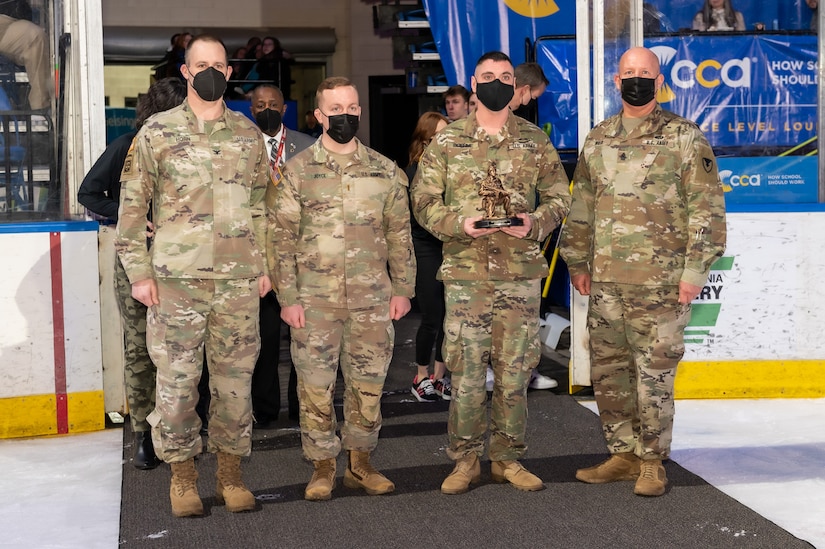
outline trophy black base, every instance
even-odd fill
[[[509,218],[484,218],[475,222],[474,227],[478,229],[507,227],[514,226],[521,226],[524,224],[523,219],[516,217],[511,217]]]

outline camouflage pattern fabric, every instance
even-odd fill
[[[343,166],[324,150],[320,140],[285,163],[282,176],[267,192],[267,207],[270,226],[268,261],[281,307],[300,304],[305,308],[306,328],[291,330],[291,353],[299,376],[300,416],[304,454],[313,461],[333,457],[342,449],[370,451],[375,447],[381,423],[380,398],[393,347],[394,331],[388,312],[392,296],[413,297],[415,280],[415,261],[412,251],[406,176],[395,163],[357,141],[357,149]],[[335,418],[332,402],[338,356],[347,386],[345,397],[344,424],[340,442],[335,435]]]
[[[633,452],[643,459],[665,459],[669,457],[673,426],[674,408],[673,387],[678,364],[684,353],[684,330],[690,318],[690,305],[678,304],[678,286],[649,286],[602,283],[594,283],[591,288],[588,316],[591,351],[591,378],[607,445],[611,453]]]
[[[146,327],[147,307],[131,297],[131,285],[119,259],[115,257],[115,289],[118,301],[124,335],[124,371],[125,393],[133,432],[143,432],[151,430],[146,418],[155,407],[156,368],[148,353],[146,339]]]
[[[204,350],[209,364],[211,397],[208,451],[244,455],[249,454],[252,416],[250,393],[251,376],[259,348],[258,318],[259,312],[258,277],[267,274],[265,252],[267,226],[264,197],[271,177],[261,132],[244,116],[227,109],[216,121],[199,121],[185,100],[180,106],[152,116],[137,133],[121,172],[121,197],[115,246],[131,283],[156,278],[160,304],[149,309],[147,320],[147,346],[157,369],[156,409],[148,416],[157,455],[166,462],[184,461],[201,452],[200,421],[195,411]],[[146,250],[145,223],[150,202],[156,231],[150,250]]]
[[[121,176],[122,189],[117,229],[116,248],[131,282],[157,277],[182,278],[255,278],[266,273],[265,261],[266,219],[264,197],[270,179],[265,146],[259,130],[244,116],[227,109],[219,120],[202,125],[185,102],[179,106],[150,117],[137,134],[127,156]],[[153,204],[154,239],[150,252],[146,250],[145,225],[149,202]]]
[[[707,140],[695,124],[658,107],[628,133],[623,127],[621,113],[599,124],[588,134],[574,174],[573,202],[560,247],[571,276],[589,274],[592,280],[589,319],[592,379],[610,452],[633,451],[647,459],[666,458],[670,449],[673,415],[673,383],[678,363],[684,351],[683,332],[689,318],[689,307],[678,304],[678,286],[681,281],[697,286],[704,286],[711,265],[724,251],[726,232],[724,198],[715,158]]]
[[[150,308],[147,319],[147,342],[152,359],[157,367],[157,388],[156,409],[146,418],[152,426],[152,437],[157,455],[165,462],[182,462],[202,452],[202,441],[199,433],[201,421],[195,410],[198,399],[197,386],[201,376],[204,348],[209,366],[210,405],[208,451],[245,456],[251,453],[252,408],[250,395],[251,379],[260,344],[258,332],[259,300],[257,279],[182,279],[158,278],[159,304]]]
[[[648,285],[675,285],[682,281],[698,286],[704,285],[711,265],[724,251],[726,233],[724,197],[715,157],[705,137],[694,123],[657,107],[635,130],[625,134],[619,114],[601,123],[590,132],[583,147],[574,175],[573,201],[561,244],[561,253],[572,276],[589,272],[593,281]]]
[[[363,308],[387,302],[391,296],[412,297],[414,292],[415,266],[410,233],[406,175],[394,162],[357,142],[357,148],[348,166],[341,166],[325,151],[320,140],[286,162],[281,179],[268,189],[266,199],[270,230],[268,263],[280,304],[286,306],[300,303],[305,306]]]
[[[412,209],[419,224],[443,241],[443,261],[437,277],[445,282],[446,315],[443,355],[452,374],[453,394],[448,418],[449,456],[453,459],[483,451],[486,427],[485,384],[487,363],[492,363],[495,379],[490,426],[490,459],[497,460],[517,459],[527,450],[524,438],[527,411],[526,390],[530,371],[539,361],[538,325],[540,297],[539,279],[547,275],[547,264],[539,246],[565,215],[570,201],[568,182],[557,153],[545,134],[535,126],[510,113],[505,125],[496,135],[489,135],[479,126],[474,113],[437,133],[423,154],[411,188]],[[493,160],[514,212],[530,214],[533,227],[523,240],[500,231],[474,239],[463,231],[464,218],[481,215],[480,181],[485,178]]]
[[[489,136],[479,126],[474,114],[451,124],[436,134],[423,154],[411,188],[413,214],[422,226],[443,241],[443,261],[439,274],[441,280],[528,280],[539,279],[547,275],[547,262],[541,251],[540,244],[555,228],[566,214],[570,202],[569,183],[557,153],[545,134],[537,127],[511,113],[505,125],[497,135]],[[505,189],[510,193],[511,207],[517,212],[530,214],[534,225],[525,239],[517,239],[500,231],[474,240],[464,233],[463,224],[464,218],[482,215],[481,198],[478,193],[480,181],[485,178],[491,161],[496,161],[498,175]]]
[[[306,328],[291,328],[291,352],[298,376],[301,433],[304,456],[313,461],[335,458],[342,449],[370,452],[377,446],[382,420],[380,405],[381,396],[394,345],[394,328],[389,316],[389,307],[388,303],[365,309],[324,308],[312,307],[306,309]],[[339,361],[345,383],[344,397],[344,418],[340,439],[336,434],[336,418],[333,402]]]
[[[484,449],[484,436],[487,429],[487,414],[485,385],[487,364],[492,364],[495,376],[490,417],[489,458],[494,461],[519,459],[526,452],[525,434],[527,415],[527,387],[532,369],[540,360],[539,338],[540,280],[511,282],[492,282],[458,281],[445,283],[446,308],[444,350],[445,363],[451,375],[453,389],[448,418],[449,457],[455,460],[473,453],[482,456]]]

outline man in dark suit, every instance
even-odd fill
[[[278,417],[280,409],[280,386],[278,368],[280,353],[280,332],[281,328],[280,307],[273,291],[261,300],[260,321],[261,350],[254,370],[252,381],[252,397],[254,421],[254,427],[259,428],[271,427]],[[286,128],[282,122],[287,106],[280,88],[270,84],[261,84],[253,90],[251,101],[251,113],[264,135],[274,180],[280,177],[280,168],[285,161],[312,144],[315,140],[306,134]],[[297,421],[299,412],[297,389],[297,375],[293,364],[291,366],[287,393],[289,419]]]

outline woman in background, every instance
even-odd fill
[[[744,19],[742,13],[734,9],[730,0],[705,0],[703,7],[694,17],[692,26],[693,30],[704,31],[742,31],[746,30]]]
[[[443,326],[445,311],[443,283],[435,278],[442,262],[442,242],[419,225],[411,214],[411,232],[417,264],[415,291],[417,302],[422,314],[422,320],[416,335],[416,356],[415,365],[417,369],[410,392],[421,402],[451,399],[451,381],[446,375],[446,367],[442,356]],[[427,112],[420,117],[412,136],[409,151],[409,163],[405,171],[411,184],[416,173],[420,157],[436,133],[448,125],[448,119],[438,112]],[[435,345],[434,370],[433,376],[429,375],[429,366]]]

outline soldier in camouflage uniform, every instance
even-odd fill
[[[637,495],[658,496],[665,492],[667,481],[662,461],[669,456],[674,412],[673,389],[677,365],[684,352],[683,334],[690,316],[690,303],[700,292],[713,262],[723,253],[726,234],[724,200],[715,158],[707,140],[694,123],[661,109],[654,97],[664,80],[656,55],[644,48],[633,48],[622,56],[614,83],[622,95],[623,111],[596,126],[587,137],[574,174],[573,201],[560,249],[567,263],[574,288],[589,299],[588,325],[591,351],[591,378],[611,459],[596,466],[577,471],[577,479],[591,484],[633,479]]]
[[[206,35],[191,40],[181,72],[188,84],[186,101],[178,107],[150,118],[137,134],[123,167],[121,202],[116,247],[132,286],[132,296],[150,308],[147,317],[147,344],[158,374],[155,410],[148,416],[157,455],[172,466],[170,497],[174,516],[202,515],[203,507],[197,491],[194,457],[202,451],[201,422],[195,411],[205,348],[209,366],[211,396],[208,451],[218,453],[218,502],[225,501],[230,512],[251,510],[256,502],[241,480],[240,458],[251,453],[251,414],[250,381],[259,349],[258,321],[259,299],[271,290],[265,259],[266,221],[264,196],[270,180],[264,142],[258,129],[245,117],[227,109],[221,98],[231,71],[222,42]],[[145,220],[151,202],[156,233],[149,253],[145,243]]]
[[[422,156],[412,187],[412,209],[420,224],[444,242],[439,278],[444,281],[446,305],[444,355],[454,386],[448,421],[449,457],[457,461],[454,471],[442,482],[441,491],[450,494],[463,493],[480,478],[480,462],[487,428],[485,379],[487,364],[491,362],[495,379],[492,401],[489,452],[493,479],[498,482],[508,481],[521,490],[538,490],[544,487],[542,481],[522,467],[517,460],[526,452],[527,387],[532,369],[540,359],[539,338],[540,279],[547,275],[547,264],[539,246],[565,216],[570,199],[567,180],[558,155],[545,134],[534,125],[512,114],[506,106],[514,94],[513,66],[509,58],[501,52],[490,52],[479,59],[471,84],[479,100],[478,111],[438,132]],[[496,163],[498,174],[510,196],[511,208],[524,225],[499,228],[478,229],[474,225],[482,211],[478,188],[492,161]]]
[[[145,417],[154,409],[156,369],[149,355],[146,342],[146,306],[133,298],[131,294],[131,285],[119,258],[115,258],[114,282],[121,318],[123,333],[125,395],[133,434],[133,465],[140,469],[154,469],[158,464],[151,437],[151,428]],[[120,175],[128,151],[136,132],[129,132],[113,141],[85,176],[78,191],[78,201],[95,214],[117,221],[120,193]],[[185,99],[186,85],[178,78],[165,78],[154,83],[138,100],[135,125],[138,130],[150,116],[178,105]]]
[[[342,447],[349,452],[349,463],[343,479],[346,486],[365,489],[371,495],[390,493],[395,485],[372,467],[368,458],[376,446],[381,425],[380,399],[394,344],[393,322],[408,313],[414,289],[415,260],[412,253],[406,176],[395,163],[363,145],[355,137],[361,112],[357,90],[347,78],[334,77],[324,80],[317,89],[315,115],[325,129],[321,139],[285,163],[281,180],[267,190],[267,205],[270,222],[268,261],[282,310],[281,317],[291,328],[291,352],[298,376],[303,454],[314,463],[315,471],[304,493],[307,500],[329,500],[335,482],[336,458]],[[336,420],[333,399],[339,360],[345,382],[344,417],[340,440],[336,435]]]

